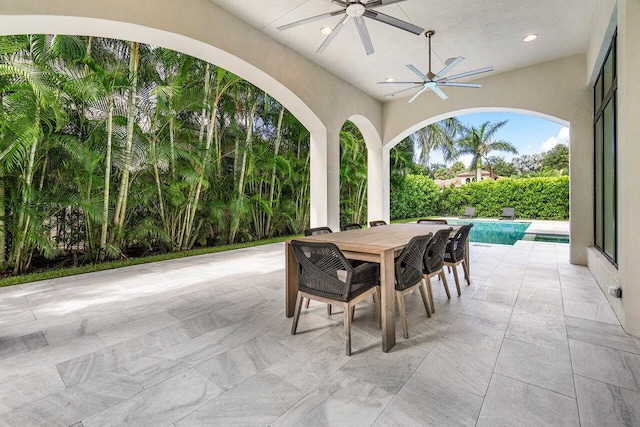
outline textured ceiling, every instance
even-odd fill
[[[374,9],[436,33],[431,41],[434,53],[432,69],[435,73],[444,66],[443,62],[450,57],[461,56],[467,58],[452,70],[451,75],[489,66],[494,66],[494,72],[474,77],[478,78],[585,52],[590,38],[589,28],[598,0],[549,0],[527,1],[501,0],[408,0]],[[318,14],[340,10],[340,7],[327,0],[210,0],[246,22],[374,97],[383,100],[390,99],[383,96],[407,86],[389,86],[375,84],[390,76],[398,80],[415,80],[415,76],[404,66],[411,63],[424,72],[428,70],[428,50],[426,38],[365,18],[375,51],[367,57],[353,21],[349,22],[322,54],[314,53],[326,36],[320,33],[321,27],[334,27],[341,17],[336,16],[312,22],[284,31],[278,31],[276,27]],[[532,42],[526,43],[521,39],[532,32],[540,36]],[[446,88],[447,92],[479,89]],[[407,91],[402,96],[411,96],[416,91]]]

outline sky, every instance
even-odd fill
[[[461,115],[456,117],[466,126],[479,126],[488,121],[494,123],[501,121],[508,120],[507,124],[502,127],[496,134],[495,138],[508,141],[515,145],[518,150],[517,155],[542,153],[549,150],[559,143],[569,145],[569,128],[548,120],[543,119],[523,114],[491,112]],[[435,163],[443,163],[442,155],[438,152],[432,152],[430,162]],[[510,153],[496,152],[492,155],[504,157],[508,162],[515,156]],[[466,156],[459,159],[468,166],[471,160],[471,156]]]

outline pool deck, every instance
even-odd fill
[[[525,233],[530,234],[560,235],[567,236],[569,235],[569,221],[545,220],[533,220],[531,225],[530,225]]]

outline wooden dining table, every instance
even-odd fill
[[[376,262],[380,264],[381,302],[382,347],[385,353],[395,346],[395,293],[394,260],[413,237],[437,232],[442,229],[453,228],[452,235],[459,229],[460,225],[403,223],[311,236],[297,238],[296,240],[315,242],[329,242],[335,244],[344,254],[349,259]],[[292,250],[290,241],[287,241],[285,251],[286,267],[285,308],[287,317],[293,317],[298,287],[298,265]],[[468,247],[464,256],[468,257]]]

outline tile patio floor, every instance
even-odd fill
[[[315,304],[301,316],[298,336],[289,335],[291,321],[283,316],[283,243],[121,269],[0,289],[0,426],[189,425],[440,425],[581,425],[587,426],[640,425],[640,342],[624,333],[607,301],[586,268],[568,264],[568,245],[520,241],[516,246],[471,244],[471,286],[463,285],[463,295],[447,301],[440,283],[434,280],[436,314],[427,320],[418,294],[407,296],[410,340],[403,340],[400,331],[394,351],[384,355],[372,303],[357,307],[352,331],[354,356],[345,357],[340,313],[327,317],[324,306]]]

